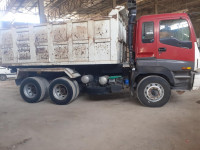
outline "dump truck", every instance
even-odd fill
[[[59,24],[50,24],[30,25],[26,27],[22,27],[0,30],[1,65],[5,66],[17,71],[17,75],[16,84],[20,86],[20,92],[21,96],[26,102],[33,103],[39,102],[49,96],[52,102],[59,105],[65,105],[70,103],[77,98],[81,90],[91,94],[102,94],[117,93],[129,88],[131,94],[136,93],[139,100],[143,105],[151,107],[159,107],[164,105],[170,100],[171,90],[179,91],[194,90],[200,89],[200,74],[198,70],[200,67],[200,55],[194,29],[189,16],[184,13],[177,13],[153,15],[142,16],[136,22],[136,2],[133,0],[128,0],[128,7],[129,15],[126,10],[115,9],[106,17],[89,18],[82,20],[71,20],[65,23]]]

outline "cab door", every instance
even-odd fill
[[[179,66],[179,68],[184,67],[194,67],[194,47],[192,39],[190,26],[189,21],[187,18],[179,17],[175,18],[159,19],[157,21],[158,28],[157,29],[157,57],[157,62],[159,66],[159,61],[162,65],[169,66],[167,65],[172,65],[170,68],[173,68],[173,65],[175,66]]]

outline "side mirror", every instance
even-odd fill
[[[200,50],[200,44],[197,40],[197,45]]]
[[[200,50],[200,39],[198,37],[197,39],[197,45]]]

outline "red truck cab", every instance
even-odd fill
[[[150,80],[151,76],[161,77],[166,80],[169,84],[171,89],[178,90],[187,90],[198,89],[200,85],[198,69],[200,68],[200,60],[199,50],[197,46],[197,42],[195,32],[192,24],[190,19],[188,15],[184,13],[179,13],[175,14],[167,14],[153,15],[143,16],[136,22],[135,27],[135,32],[133,44],[133,48],[135,55],[135,69],[133,69],[132,79],[138,84],[134,84],[137,88],[137,89],[144,77],[147,77],[146,81]],[[155,85],[150,86],[146,85],[146,89],[151,88],[158,93],[162,93],[162,89]],[[146,94],[147,102],[149,103],[155,103],[155,99],[151,102],[151,101],[152,92],[148,98],[148,94]],[[145,94],[143,94],[143,97],[138,99],[144,99]],[[141,89],[140,90],[145,92],[145,89]],[[154,82],[158,79],[154,78]]]
[[[181,14],[170,14],[154,15],[144,16],[139,19],[137,23],[138,30],[137,28],[136,33],[137,31],[136,36],[137,35],[135,47],[136,53],[136,58],[154,58],[168,60],[185,61],[190,62],[194,62],[195,58],[195,46],[196,38],[194,30],[191,22],[188,15],[183,13]],[[194,68],[194,63],[193,66],[189,66],[193,68]]]

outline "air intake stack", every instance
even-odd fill
[[[136,19],[137,9],[136,4],[136,0],[128,0],[127,6],[128,8],[129,13],[128,16],[129,20],[128,21],[128,42],[129,54],[129,58],[130,64],[133,64],[134,62],[134,54],[135,56],[133,46],[134,30],[134,26]]]

